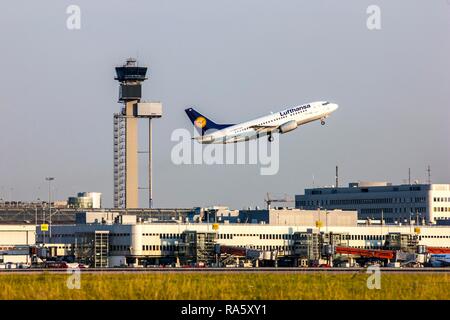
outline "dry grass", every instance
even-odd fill
[[[0,299],[36,299],[40,300],[53,299],[159,299],[166,300],[189,299],[209,299],[213,300],[230,299],[236,300],[247,299],[401,299],[450,299],[450,274],[387,274],[381,276],[381,290],[369,290],[366,285],[368,274],[249,274],[226,274],[196,273],[159,274],[81,274],[81,289],[68,289],[66,284],[69,275],[63,274],[43,274],[0,274]]]

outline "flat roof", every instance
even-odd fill
[[[305,195],[335,194],[356,193],[386,192],[412,192],[433,190],[436,191],[450,191],[450,184],[409,184],[393,185],[389,184],[385,185],[368,185],[366,184],[362,185],[350,183],[348,187],[329,187],[309,188],[305,189]],[[295,196],[301,196],[300,194]]]

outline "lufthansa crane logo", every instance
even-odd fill
[[[198,116],[194,122],[195,126],[199,128],[204,128],[206,125],[206,119],[204,117],[200,116],[199,117]]]

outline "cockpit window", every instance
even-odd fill
[[[323,103],[322,105],[324,106],[330,104],[330,102],[326,101],[328,102]]]

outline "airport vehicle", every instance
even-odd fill
[[[44,266],[45,268],[60,269],[83,269],[88,267],[87,265],[80,263],[69,263],[65,261],[47,261]]]
[[[430,258],[429,262],[432,267],[450,267],[450,254],[432,254],[430,257]]]
[[[338,105],[327,101],[318,101],[289,108],[282,111],[265,116],[249,121],[237,124],[218,124],[204,116],[192,108],[184,110],[200,135],[193,138],[200,143],[205,144],[215,143],[220,144],[233,143],[255,139],[267,135],[270,143],[274,140],[273,133],[286,133],[294,130],[299,126],[313,121],[320,120],[323,126],[325,123],[325,119],[333,112],[338,109]]]

